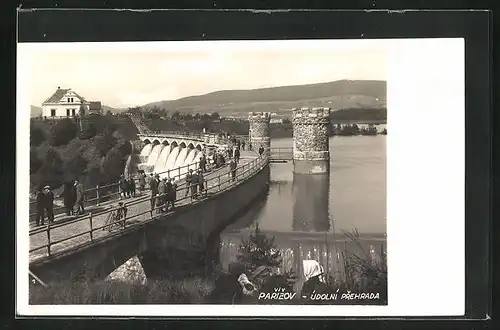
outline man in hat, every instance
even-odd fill
[[[76,195],[76,203],[77,213],[79,214],[83,214],[85,213],[84,206],[84,194],[83,185],[77,180],[75,180],[74,187],[75,185]]]
[[[232,158],[229,164],[231,177],[232,178],[232,182],[234,182],[236,177],[236,163]]]
[[[175,178],[170,179],[172,180],[171,197],[171,208],[173,209],[175,205],[175,202],[177,198],[177,183],[175,179]]]
[[[202,170],[200,169],[199,168],[198,175],[198,182],[200,195],[203,195],[205,191],[205,181]]]
[[[126,198],[128,194],[128,184],[126,179],[124,175],[122,175],[124,174],[120,175],[119,183],[119,187],[120,187],[123,198]]]
[[[198,196],[198,191],[199,177],[198,173],[192,173],[191,176],[190,180],[191,196],[193,198],[197,198]]]
[[[53,208],[54,197],[53,193],[50,188],[50,186],[45,186],[43,191],[44,199],[44,208],[47,216],[48,222],[49,224],[53,223],[54,219]],[[43,221],[42,224],[43,226]]]
[[[155,207],[156,203],[156,196],[158,193],[158,183],[155,177],[153,177],[150,182],[151,198],[151,213]]]
[[[36,197],[36,226],[43,225],[44,225],[44,221],[45,201],[45,197],[43,193],[41,187],[37,188]]]
[[[155,205],[160,206],[160,212],[163,211],[164,206],[165,202],[165,198],[166,196],[164,195],[165,189],[165,179],[161,180],[160,179],[158,186],[158,190],[159,198],[158,196],[159,202]]]
[[[169,178],[168,178],[165,183],[165,192],[166,196],[165,201],[165,209],[167,212],[172,203],[172,180]]]
[[[186,189],[187,187],[185,195],[186,198],[189,194],[191,190],[192,179],[193,173],[193,169],[190,169],[188,173],[187,173],[185,178],[187,186],[186,185]]]

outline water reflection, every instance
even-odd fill
[[[293,198],[293,231],[303,231],[326,232],[330,230],[331,224],[329,217],[329,184],[330,178],[329,174],[319,174],[315,175],[301,174],[294,173],[293,178],[293,186],[292,190]]]
[[[235,261],[241,239],[246,239],[258,223],[261,231],[271,237],[275,237],[275,242],[283,252],[282,270],[293,270],[301,276],[302,260],[309,259],[317,260],[327,270],[337,277],[344,277],[344,258],[346,251],[359,253],[375,259],[385,249],[385,216],[386,190],[385,143],[385,136],[371,137],[331,138],[330,143],[331,162],[329,174],[320,175],[292,174],[293,167],[292,163],[271,166],[271,182],[269,194],[264,206],[252,220],[246,217],[244,223],[239,221],[221,234],[221,263],[225,269],[230,262]],[[351,242],[343,233],[355,230],[359,230],[359,241]],[[273,146],[284,147],[292,145],[292,140],[281,139],[277,141],[272,140]]]

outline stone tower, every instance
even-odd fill
[[[329,164],[330,160],[329,149],[330,108],[302,108],[293,110],[293,139],[294,145],[293,149],[294,173],[301,174],[322,174],[329,173]]]
[[[252,144],[253,150],[258,150],[261,144],[267,151],[270,147],[270,112],[249,112],[249,123],[250,129],[249,133],[250,137],[250,143]]]

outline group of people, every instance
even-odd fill
[[[63,197],[63,202],[67,216],[80,215],[85,213],[84,204],[84,192],[83,185],[77,180],[70,182],[66,182],[65,181],[62,194],[58,197]],[[54,194],[49,185],[44,187],[37,189],[36,196],[36,216],[35,220],[36,226],[44,225],[46,217],[50,225],[54,220]]]
[[[205,191],[205,179],[203,175],[203,171],[200,167],[197,172],[194,172],[192,168],[187,174],[185,180],[186,178],[187,187],[185,197],[187,197],[190,193],[192,198],[199,198],[198,191],[199,190],[200,195],[203,195]]]
[[[121,193],[124,198],[135,197],[136,195],[136,185],[135,181],[133,177],[126,177],[123,175],[121,175],[119,181],[119,188],[120,186]]]
[[[151,174],[151,176],[149,180],[149,184],[151,192],[151,213],[155,208],[157,213],[162,213],[174,208],[177,197],[177,184],[175,179],[170,178],[166,178],[160,179],[159,173],[155,175]]]

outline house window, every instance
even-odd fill
[[[66,114],[68,118],[70,115],[70,109],[66,109]]]
[[[56,116],[56,109],[51,109],[51,116],[54,117]]]
[[[72,116],[76,116],[76,109],[72,109]]]

